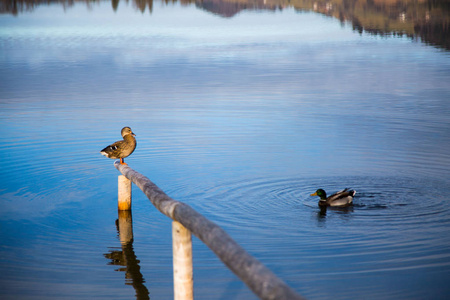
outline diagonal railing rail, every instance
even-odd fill
[[[156,208],[162,213],[173,220],[173,235],[174,255],[182,255],[174,258],[174,277],[175,299],[192,299],[193,295],[192,288],[192,258],[190,233],[192,233],[210,248],[224,264],[244,282],[260,299],[275,300],[304,299],[265,266],[241,247],[220,227],[186,204],[172,199],[166,194],[148,178],[129,167],[116,161],[114,165],[123,175],[140,188]]]

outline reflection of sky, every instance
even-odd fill
[[[247,13],[229,20],[189,7],[176,6],[170,9],[157,6],[151,15],[140,15],[131,8],[119,9],[116,14],[112,11],[95,9],[86,16],[86,8],[82,5],[77,5],[63,12],[58,4],[44,10],[40,8],[33,14],[16,17],[2,16],[1,37],[5,39],[13,38],[28,41],[32,38],[35,45],[53,48],[74,49],[85,46],[86,39],[93,43],[91,50],[98,54],[107,49],[116,48],[114,54],[119,58],[116,63],[125,64],[138,64],[155,63],[155,60],[161,59],[161,51],[164,51],[164,57],[168,58],[182,55],[185,59],[198,59],[202,57],[216,61],[226,61],[236,56],[248,59],[265,59],[252,55],[255,46],[267,51],[272,49],[265,49],[264,45],[280,46],[281,54],[283,43],[314,42],[349,39],[353,40],[358,37],[350,31],[338,26],[328,26],[338,21],[308,13],[297,14],[292,10],[282,11],[283,18],[278,18],[276,14]],[[31,63],[39,63],[39,60],[58,59],[64,60],[64,54],[53,51],[27,58],[35,60]],[[66,59],[84,59],[88,53],[71,53]],[[123,39],[130,40],[135,48],[130,50],[122,44]],[[57,39],[57,44],[47,42]],[[303,21],[299,25],[299,17]],[[189,14],[185,13],[189,9]]]
[[[130,7],[119,8],[117,12],[101,8],[93,8],[91,12],[83,5],[76,5],[64,11],[60,5],[51,5],[47,7],[39,7],[31,14],[26,13],[15,17],[6,15],[2,15],[2,35],[7,31],[12,35],[26,36],[41,33],[51,28],[52,32],[44,32],[47,34],[61,37],[65,35],[78,36],[104,36],[110,34],[114,37],[128,35],[132,32],[134,37],[148,37],[149,35],[180,38],[207,42],[212,41],[212,45],[223,43],[228,44],[233,41],[250,42],[274,40],[285,41],[291,38],[297,39],[300,37],[307,40],[318,41],[326,39],[333,40],[354,39],[355,34],[338,26],[326,27],[332,23],[339,23],[335,19],[308,13],[298,13],[291,9],[286,9],[281,12],[271,13],[246,12],[231,19],[225,19],[190,6],[180,6],[176,4],[170,8],[156,5],[151,15],[137,13]],[[298,23],[299,15],[303,20],[302,24]],[[282,20],[276,16],[283,14]],[[11,28],[19,24],[19,27]],[[327,27],[326,31],[322,30]]]
[[[448,60],[443,52],[400,38],[391,39],[360,35],[340,25],[337,20],[310,13],[298,13],[288,9],[277,13],[244,12],[231,19],[224,19],[189,6],[155,7],[151,15],[138,13],[131,7],[121,7],[116,11],[94,6],[90,11],[83,5],[76,5],[64,11],[58,4],[37,8],[35,13],[0,17],[0,35],[3,50],[0,58],[1,94],[3,111],[0,115],[17,136],[6,154],[12,162],[22,162],[25,170],[32,167],[31,161],[41,162],[36,143],[50,131],[57,135],[58,141],[50,141],[46,147],[57,147],[77,158],[93,159],[79,146],[85,138],[95,141],[91,128],[103,128],[109,136],[103,143],[117,139],[117,135],[104,127],[104,123],[116,127],[122,122],[132,125],[139,137],[139,150],[133,156],[145,155],[144,149],[171,159],[162,160],[161,165],[173,164],[174,169],[181,165],[196,172],[201,165],[203,175],[218,170],[233,173],[249,172],[257,176],[268,174],[325,174],[338,170],[341,175],[374,173],[382,172],[388,166],[400,169],[413,166],[424,172],[422,165],[426,162],[433,166],[428,174],[440,173],[447,163],[446,147],[435,147],[436,143],[449,144],[448,132],[441,129],[448,126]],[[48,173],[73,169],[71,161],[59,156]],[[13,146],[27,141],[30,135],[34,138],[29,151],[17,151]],[[68,124],[74,131],[71,145],[65,131]],[[10,203],[18,203],[16,195],[9,193]],[[19,184],[20,173],[10,175]],[[427,154],[433,150],[433,159]]]
[[[449,124],[446,120],[449,68],[443,52],[400,38],[384,38],[360,35],[341,25],[334,19],[311,13],[298,13],[289,9],[274,13],[243,12],[231,19],[225,19],[188,6],[163,7],[155,5],[152,15],[138,13],[131,7],[119,7],[118,12],[94,6],[89,12],[84,5],[76,5],[64,11],[59,5],[37,8],[35,13],[1,17],[0,38],[5,41],[3,54],[0,59],[1,92],[9,115],[21,109],[14,99],[23,98],[40,104],[23,122],[12,125],[26,132],[33,122],[64,125],[71,118],[75,123],[81,115],[96,128],[95,117],[129,118],[120,114],[120,109],[130,109],[133,114],[145,120],[145,112],[170,126],[170,122],[190,125],[175,132],[185,137],[183,147],[223,152],[220,146],[226,144],[228,149],[236,148],[242,161],[251,161],[246,155],[255,156],[269,165],[283,158],[294,166],[291,171],[312,169],[315,164],[333,170],[354,159],[355,168],[365,172],[373,157],[383,157],[386,152],[398,153],[396,157],[402,161],[408,157],[406,150],[428,151],[432,148],[436,134],[440,134],[443,142],[448,142],[448,135],[440,131],[438,127]],[[194,130],[198,132],[198,139],[188,139]],[[168,140],[165,148],[171,149],[173,141]],[[408,121],[411,128],[397,126]],[[32,129],[38,137],[46,133]],[[223,157],[237,156],[232,151]],[[444,150],[434,149],[442,157]],[[301,159],[300,152],[310,159]],[[92,108],[79,114],[87,106]],[[409,136],[405,144],[404,134]],[[272,139],[265,141],[267,134]]]
[[[317,182],[336,190],[348,184],[363,186],[361,194],[373,193],[372,186],[389,186],[388,180],[378,182],[377,178],[385,176],[441,179],[445,183],[438,191],[445,195],[449,161],[450,63],[448,54],[405,38],[379,37],[358,34],[334,19],[311,13],[298,13],[288,9],[278,12],[243,12],[228,20],[189,6],[154,6],[152,14],[140,14],[122,1],[116,13],[106,1],[87,10],[84,4],[64,9],[58,5],[40,6],[32,13],[0,17],[0,129],[4,143],[0,153],[4,159],[1,192],[2,209],[0,219],[11,229],[15,221],[25,219],[45,224],[29,231],[35,224],[20,224],[18,236],[32,242],[41,254],[48,240],[37,237],[47,226],[60,248],[58,267],[65,269],[64,260],[73,262],[61,248],[76,248],[80,262],[88,255],[93,264],[98,263],[87,250],[74,246],[71,237],[81,243],[94,238],[102,260],[106,247],[116,243],[113,222],[116,216],[116,170],[97,152],[109,143],[118,139],[120,128],[129,124],[137,134],[138,148],[127,161],[170,193],[184,198],[233,229],[227,214],[240,216],[234,221],[244,223],[255,217],[252,250],[287,251],[305,249],[301,243],[311,242],[309,275],[322,266],[311,253],[317,250],[332,257],[322,246],[339,235],[332,231],[335,224],[349,226],[345,237],[364,236],[365,231],[354,224],[358,217],[376,238],[385,233],[376,228],[375,220],[366,215],[361,218],[361,206],[348,214],[328,214],[321,226],[329,231],[324,239],[316,227],[315,206],[306,208],[296,200],[308,197]],[[144,245],[158,248],[164,238],[158,232],[161,215],[150,220],[142,215],[155,213],[136,190],[137,230],[141,230],[140,242],[149,233],[147,222],[151,222],[153,238]],[[307,242],[297,231],[284,249],[270,249],[291,223],[311,233]],[[29,256],[30,266],[40,264],[15,236],[7,235],[7,241]],[[334,272],[350,261],[338,258],[330,270]],[[262,233],[257,226],[271,220],[274,227]],[[249,235],[234,228],[234,236],[245,241]],[[220,194],[206,202],[204,190]],[[265,245],[264,234],[277,236]],[[159,274],[160,270],[146,266],[145,271]],[[262,221],[256,210],[271,216]],[[87,210],[97,218],[91,225]],[[338,241],[339,253],[348,253]],[[368,274],[382,283],[384,277]],[[375,262],[361,260],[358,266]],[[396,232],[397,227],[392,226],[385,231]],[[401,194],[404,185],[393,189]],[[303,267],[289,262],[289,268]],[[427,235],[427,227],[420,234]]]

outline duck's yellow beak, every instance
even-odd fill
[[[312,194],[309,195],[312,196],[317,196],[317,192],[316,192]]]

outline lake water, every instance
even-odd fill
[[[309,299],[446,299],[450,296],[450,54],[448,30],[448,5],[419,3],[415,12],[408,5],[384,6],[377,0],[347,12],[335,2],[246,2],[59,1],[52,4],[21,1],[11,8],[2,3],[0,19],[0,117],[2,169],[0,191],[0,265],[0,299],[173,299],[171,221],[157,211],[139,189],[133,186],[133,243],[121,246],[116,228],[117,210],[117,169],[98,151],[120,138],[121,127],[130,126],[137,135],[137,149],[125,162],[148,177],[173,198],[188,204],[225,229],[243,247],[303,296]],[[256,299],[252,292],[197,238],[193,238],[195,299]],[[322,214],[310,194],[320,187],[331,193],[349,186],[357,191],[352,209],[330,209]],[[369,13],[375,4],[391,12],[379,28],[377,15]],[[432,24],[435,14],[444,18],[443,25]],[[418,23],[411,22],[410,15],[419,18]]]

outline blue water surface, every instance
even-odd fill
[[[130,126],[137,135],[137,149],[125,162],[152,180],[171,197],[188,204],[225,229],[243,247],[307,299],[447,299],[450,295],[450,198],[450,52],[407,36],[381,35],[355,31],[350,24],[310,11],[299,11],[289,7],[279,10],[244,10],[229,19],[190,4],[154,2],[151,13],[138,10],[131,3],[121,1],[115,11],[110,2],[76,3],[68,8],[57,4],[43,5],[17,15],[0,14],[0,120],[2,169],[0,191],[0,263],[2,267],[0,298],[9,299],[173,299],[171,221],[155,209],[139,189],[133,186],[133,244],[123,247],[117,234],[117,173],[112,161],[100,155],[101,148],[119,139],[122,126]],[[193,237],[195,299],[256,299],[255,295],[199,240]],[[316,198],[308,196],[320,187],[331,193],[346,187],[357,190],[354,207],[320,212]]]

